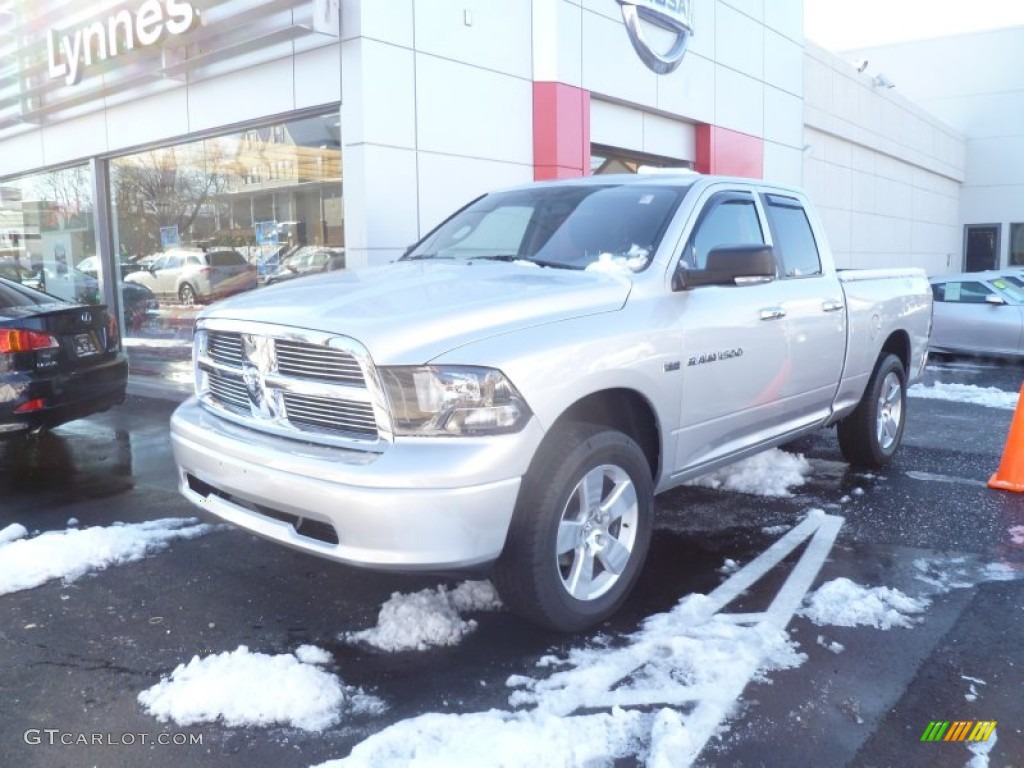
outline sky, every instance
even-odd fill
[[[1007,27],[1024,25],[1024,3],[1019,0],[973,0],[969,3],[958,0],[804,0],[805,35],[817,44],[836,52],[851,49]]]

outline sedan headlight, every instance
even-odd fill
[[[522,428],[532,414],[522,397],[501,371],[489,368],[464,366],[424,366],[420,367],[384,367],[379,370],[389,400],[396,435],[419,436],[451,436],[496,434],[515,432]]]

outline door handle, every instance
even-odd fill
[[[822,310],[825,312],[832,312],[841,310],[845,307],[842,301],[833,299],[823,301]]]
[[[769,308],[765,308],[760,310],[760,320],[771,320],[780,319],[786,316],[786,311],[780,307],[773,307]]]

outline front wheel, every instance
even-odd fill
[[[524,480],[504,550],[495,567],[495,584],[509,609],[543,626],[562,631],[581,631],[606,619],[620,607],[635,584],[647,554],[653,526],[653,479],[649,463],[637,443],[622,432],[581,422],[562,427],[545,442]]]
[[[893,456],[900,444],[905,424],[906,376],[903,364],[897,356],[889,354],[879,360],[857,408],[837,425],[837,433],[842,454],[853,465],[872,468],[881,467]]]

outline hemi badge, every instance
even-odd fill
[[[680,369],[681,365],[680,361],[673,361],[664,363],[664,371],[669,372],[676,371]]]

